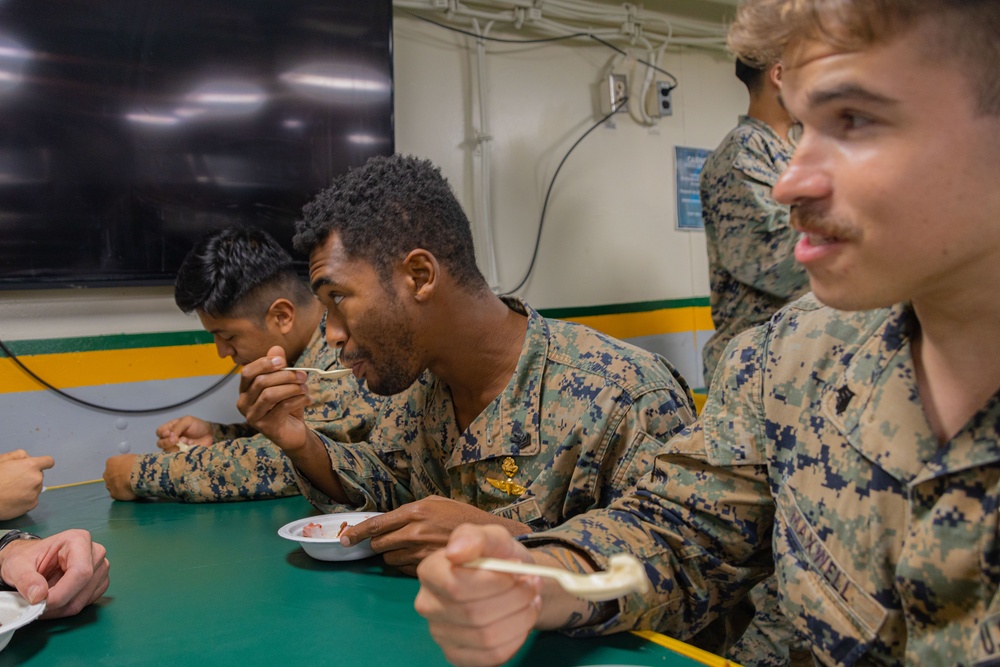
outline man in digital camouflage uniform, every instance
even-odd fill
[[[581,635],[648,627],[682,638],[694,638],[717,615],[724,615],[760,577],[776,573],[782,609],[822,665],[997,665],[1000,650],[1000,269],[1000,4],[993,0],[839,0],[750,0],[741,6],[730,39],[732,50],[751,61],[758,46],[782,46],[784,103],[804,128],[795,156],[774,189],[775,198],[792,206],[792,225],[803,232],[795,257],[807,267],[813,293],[779,312],[768,324],[739,335],[728,348],[699,422],[666,446],[652,471],[629,497],[527,539],[530,549],[490,527],[464,526],[455,530],[447,548],[427,557],[418,570],[422,585],[416,604],[450,660],[462,666],[497,664],[515,651],[532,628],[564,628]],[[555,564],[581,571],[605,568],[609,554],[625,550],[643,559],[652,591],[593,606],[533,580],[459,567],[469,559],[487,556]]]
[[[274,344],[282,347],[290,360],[303,366],[325,369],[338,366],[338,351],[328,346],[323,335],[324,309],[295,271],[291,257],[269,234],[253,227],[226,228],[205,236],[188,254],[178,272],[175,288],[175,300],[184,313],[196,312],[205,329],[212,334],[220,357],[231,357],[236,364],[245,364],[265,354]],[[140,497],[164,497],[190,502],[229,501],[280,497],[299,494],[290,462],[272,442],[247,424],[218,424],[187,415],[170,421],[157,429],[159,453],[118,455],[107,460],[104,478],[113,498],[132,501]],[[315,373],[305,379],[311,400],[302,413],[310,426],[336,441],[351,442],[365,438],[382,401],[363,389],[352,377],[330,381]]]
[[[388,563],[410,573],[425,554],[443,545],[453,527],[461,522],[494,523],[515,535],[547,528],[619,498],[649,469],[656,451],[695,416],[687,386],[665,359],[576,324],[543,318],[519,299],[495,297],[476,266],[469,222],[441,172],[428,161],[397,155],[373,160],[337,180],[306,207],[295,238],[297,248],[310,254],[310,278],[314,292],[327,307],[327,340],[372,392],[389,397],[366,446],[343,446],[307,428],[293,412],[309,400],[296,373],[285,371],[286,360],[277,354],[244,367],[240,409],[248,420],[279,445],[295,464],[305,496],[332,511],[351,509],[388,511],[344,532],[350,544],[367,537]]]
[[[752,66],[737,58],[735,75],[748,89],[750,100],[747,112],[705,161],[700,178],[700,190],[710,272],[710,303],[715,332],[702,349],[705,387],[709,387],[717,364],[728,342],[740,332],[766,322],[776,311],[808,290],[808,278],[804,268],[794,260],[794,248],[799,234],[789,225],[789,208],[774,201],[771,190],[794,153],[787,136],[793,121],[779,100],[781,65],[775,62],[779,54],[771,54],[764,67]]]

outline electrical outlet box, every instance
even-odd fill
[[[601,112],[604,114],[610,114],[613,110],[617,113],[623,113],[627,112],[627,77],[623,74],[610,74],[601,85],[601,92],[600,96],[601,104]]]
[[[673,86],[670,82],[662,81],[656,81],[648,90],[645,102],[645,107],[647,115],[654,117],[663,117],[672,115],[673,108],[671,94]]]

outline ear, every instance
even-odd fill
[[[418,303],[427,302],[437,288],[441,275],[441,268],[435,256],[427,250],[418,248],[411,251],[403,260],[401,264],[405,279],[407,289]]]
[[[291,301],[285,298],[277,298],[269,307],[264,319],[268,325],[273,326],[282,334],[288,334],[293,328],[295,316],[295,306]]]
[[[780,90],[783,71],[783,66],[779,61],[771,67],[768,72],[768,78],[773,85]]]

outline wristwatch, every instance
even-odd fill
[[[13,529],[0,537],[0,552],[12,542],[18,540],[37,540],[41,539],[39,536],[15,529]],[[5,591],[13,590],[15,588],[0,578],[0,590]]]
[[[0,537],[0,551],[13,541],[22,539],[33,540],[41,539],[39,536],[15,529],[13,529]]]

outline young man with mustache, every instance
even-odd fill
[[[698,642],[700,630],[729,610],[760,577],[776,574],[780,606],[820,665],[990,665],[1000,661],[1000,230],[1000,4],[993,0],[748,0],[740,9],[729,44],[741,59],[781,47],[784,104],[804,129],[793,159],[773,190],[777,200],[792,206],[792,224],[803,233],[794,253],[808,272],[813,293],[730,343],[698,424],[669,442],[633,495],[520,542],[488,527],[459,526],[446,548],[422,562],[417,607],[452,663],[469,666],[498,664],[514,653],[533,627],[592,634],[645,627]],[[645,561],[653,592],[598,605],[585,603],[534,579],[464,569],[461,564],[480,555],[539,562],[585,571],[604,568],[610,553],[627,550]]]

